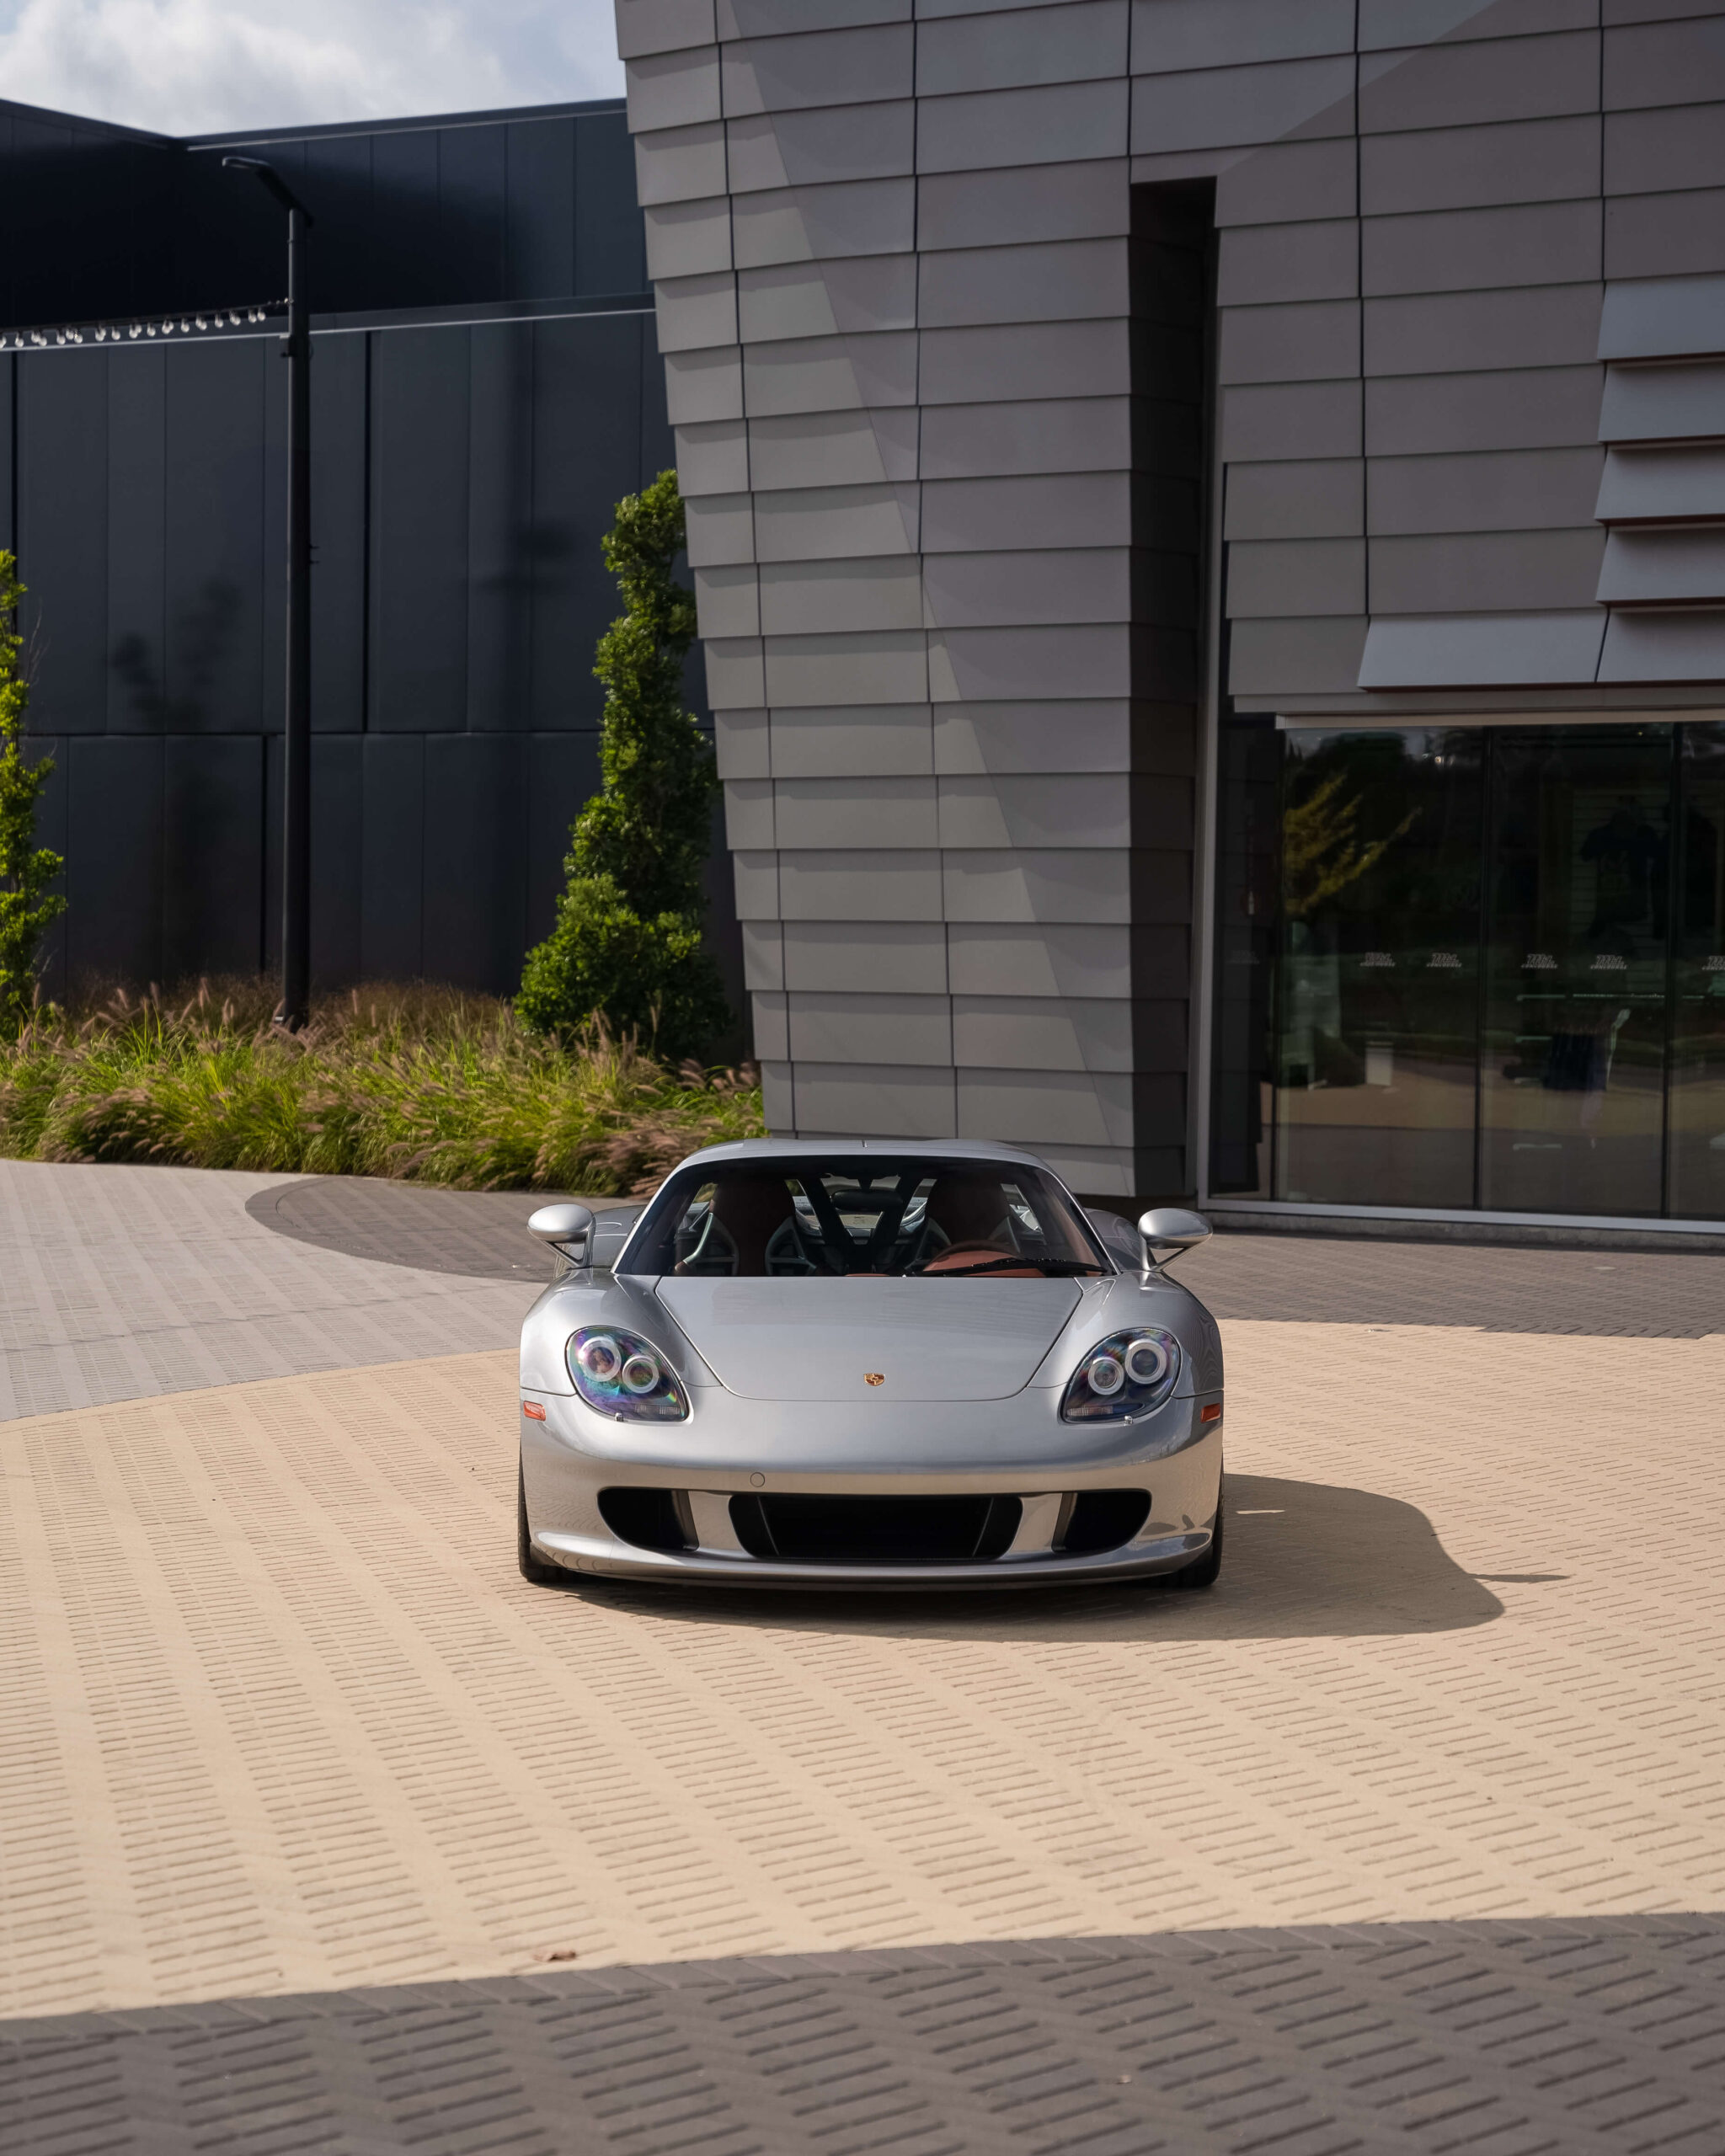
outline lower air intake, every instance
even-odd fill
[[[1151,1508],[1151,1493],[1140,1490],[1086,1491],[1078,1494],[1060,1548],[1067,1555],[1095,1554],[1115,1549],[1131,1540],[1144,1525]]]
[[[644,1487],[611,1487],[600,1492],[597,1507],[606,1524],[621,1540],[639,1547],[662,1551],[681,1550],[690,1545],[680,1523],[673,1492],[666,1489]]]
[[[991,1560],[1004,1554],[1017,1529],[1023,1507],[1015,1497],[845,1497],[740,1495],[731,1499],[731,1519],[744,1548],[754,1557],[801,1564],[892,1567],[959,1566]]]

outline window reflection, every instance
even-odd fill
[[[1670,863],[1672,768],[1670,727],[1551,728],[1501,734],[1494,745],[1486,1033],[1482,1065],[1481,1204],[1493,1209],[1654,1215],[1660,1210],[1666,956]]]
[[[1674,1214],[1717,1220],[1725,1217],[1725,725],[1684,726],[1680,766],[1679,855],[1672,959],[1671,1069],[1669,1099],[1669,1209]]]
[[[1477,730],[1435,729],[1375,734],[1289,734],[1286,738],[1280,885],[1283,929],[1278,1022],[1277,1196],[1316,1202],[1454,1207],[1472,1203],[1480,890],[1482,737]]]
[[[1725,723],[1712,721],[1331,732],[1229,721],[1219,755],[1211,1188],[1303,1203],[1725,1220]]]
[[[1271,720],[1233,723],[1224,728],[1219,746],[1215,883],[1215,1020],[1212,1039],[1210,1189],[1218,1193],[1269,1195],[1274,1046],[1271,1021],[1276,965],[1279,846],[1278,823],[1282,741]]]

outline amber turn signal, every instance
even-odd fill
[[[530,1419],[542,1422],[546,1420],[547,1411],[542,1404],[533,1401],[523,1401],[522,1406],[522,1413]]]
[[[1222,1414],[1222,1406],[1217,1403],[1212,1403],[1203,1406],[1200,1414],[1200,1422],[1207,1424],[1220,1420]]]

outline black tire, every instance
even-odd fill
[[[547,1564],[537,1555],[532,1547],[525,1497],[524,1471],[518,1465],[518,1561],[521,1575],[528,1582],[539,1587],[553,1587],[559,1584],[562,1577],[561,1568]]]
[[[1215,1585],[1222,1566],[1225,1514],[1220,1490],[1210,1545],[1197,1560],[1172,1575],[1168,1583],[1174,1591],[1201,1591]]]

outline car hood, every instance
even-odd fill
[[[659,1298],[724,1386],[742,1397],[787,1402],[878,1398],[883,1404],[1002,1399],[1023,1390],[1077,1305],[1081,1292],[1071,1280],[851,1278],[743,1280],[666,1277],[656,1285]]]

